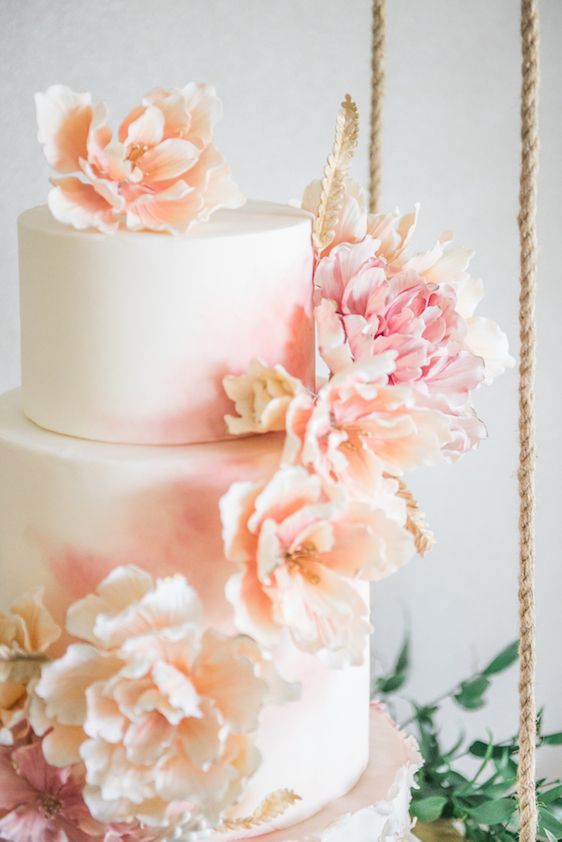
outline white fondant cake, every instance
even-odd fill
[[[179,238],[159,233],[118,231],[111,235],[77,230],[55,221],[46,206],[22,213],[19,224],[22,348],[22,385],[24,413],[33,421],[55,432],[103,441],[164,444],[225,439],[224,415],[232,408],[221,384],[225,374],[243,372],[256,356],[271,365],[279,363],[312,387],[314,375],[314,336],[312,320],[312,253],[309,214],[272,203],[251,201],[238,210],[223,210]]]

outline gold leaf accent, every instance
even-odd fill
[[[42,653],[30,654],[12,650],[8,646],[0,645],[0,682],[13,682],[26,685],[34,678],[38,676],[42,666],[48,659]]]
[[[337,119],[334,143],[332,150],[327,160],[321,185],[321,197],[313,228],[313,243],[318,255],[331,244],[335,235],[335,230],[342,207],[345,195],[345,180],[357,145],[359,132],[359,117],[357,105],[348,93],[341,104]]]
[[[447,820],[440,820],[431,824],[416,823],[415,828],[416,837],[422,842],[447,842],[462,839],[462,834],[456,830],[454,826]]]
[[[251,815],[242,818],[226,819],[223,820],[221,829],[226,830],[249,830],[259,826],[279,817],[291,806],[301,800],[301,797],[289,789],[279,789],[268,795],[254,811]]]
[[[435,544],[435,538],[433,533],[427,524],[425,513],[421,510],[415,497],[402,480],[398,479],[399,485],[397,495],[406,502],[407,512],[406,528],[413,534],[416,550],[420,556],[424,556]]]

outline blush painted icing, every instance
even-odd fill
[[[219,500],[233,480],[255,480],[274,469],[283,445],[283,435],[272,434],[214,443],[162,448],[94,442],[58,435],[42,429],[23,417],[18,390],[0,397],[0,568],[2,572],[1,611],[16,598],[39,585],[45,585],[46,601],[55,618],[61,621],[69,604],[90,591],[112,568],[133,562],[159,577],[175,571],[184,574],[200,594],[209,624],[230,632],[232,614],[224,595],[224,585],[234,566],[225,559],[220,535]],[[367,762],[369,719],[369,674],[368,657],[363,666],[334,671],[285,640],[274,649],[275,666],[285,679],[303,684],[300,700],[264,709],[256,740],[264,758],[235,813],[248,816],[267,795],[280,788],[291,788],[303,798],[270,826],[285,827],[305,819],[348,791],[359,778]],[[358,583],[364,597],[368,600],[368,583]]]
[[[227,438],[224,415],[233,409],[221,386],[224,375],[244,372],[252,358],[259,357],[269,364],[280,363],[310,386],[314,378],[314,333],[312,317],[312,253],[310,216],[301,210],[264,202],[249,201],[242,209],[218,211],[207,224],[195,226],[184,236],[118,230],[112,237],[92,231],[79,231],[56,222],[45,206],[26,211],[19,218],[23,409],[28,418],[55,432],[101,441],[131,443],[178,444]]]

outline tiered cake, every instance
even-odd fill
[[[157,577],[183,573],[201,597],[209,623],[226,632],[235,630],[224,590],[233,565],[224,558],[218,502],[235,480],[256,480],[271,471],[282,447],[277,434],[219,441],[225,438],[224,414],[229,402],[221,386],[225,373],[243,371],[254,356],[283,363],[310,384],[313,376],[312,259],[310,220],[303,212],[265,203],[249,203],[240,209],[219,211],[201,231],[181,239],[122,230],[113,235],[76,231],[55,221],[45,207],[23,213],[19,223],[21,255],[23,389],[3,396],[0,406],[0,540],[3,564],[2,598],[6,607],[32,586],[45,585],[45,601],[61,626],[69,603],[89,593],[116,566],[134,563]],[[251,779],[240,811],[251,812],[268,794],[287,786],[303,799],[290,810],[293,822],[345,793],[362,774],[368,755],[369,661],[340,673],[288,644],[275,652],[274,662],[285,679],[302,683],[301,699],[267,709],[257,740],[263,759],[260,769]],[[204,438],[207,444],[186,444]]]
[[[26,211],[19,220],[23,387],[0,398],[0,834],[9,842],[56,838],[58,842],[235,839],[273,833],[272,839],[335,842],[389,842],[409,837],[408,794],[418,756],[380,710],[369,707],[369,585],[428,548],[432,538],[401,474],[417,464],[455,458],[478,442],[483,430],[468,401],[469,391],[509,362],[503,336],[492,323],[472,315],[481,287],[466,273],[467,253],[447,250],[444,238],[426,255],[403,256],[416,216],[366,216],[362,191],[344,177],[357,137],[356,106],[345,99],[324,179],[306,189],[302,209],[253,201],[244,202],[211,138],[220,107],[211,87],[191,84],[180,90],[154,90],[125,119],[115,140],[107,126],[104,108],[60,85],[37,97],[39,139],[57,178],[47,206]],[[315,382],[315,320],[320,349],[331,376],[318,391]]]

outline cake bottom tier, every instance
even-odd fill
[[[224,585],[234,569],[223,555],[218,502],[233,481],[255,479],[274,469],[283,442],[275,435],[209,444],[175,447],[114,445],[71,438],[44,431],[23,417],[18,390],[0,397],[0,610],[5,611],[13,601],[39,586],[44,586],[46,604],[61,625],[68,605],[93,590],[114,567],[132,563],[159,577],[182,572],[201,596],[208,624],[231,633],[231,609],[224,595]],[[249,837],[275,827],[286,827],[307,818],[350,790],[364,771],[368,757],[369,707],[369,678],[368,657],[364,666],[335,671],[286,642],[273,653],[276,667],[285,679],[302,684],[301,698],[281,706],[271,705],[264,708],[256,739],[263,760],[232,816],[249,816],[267,796],[283,787],[294,791],[302,799],[269,826],[248,830]]]

